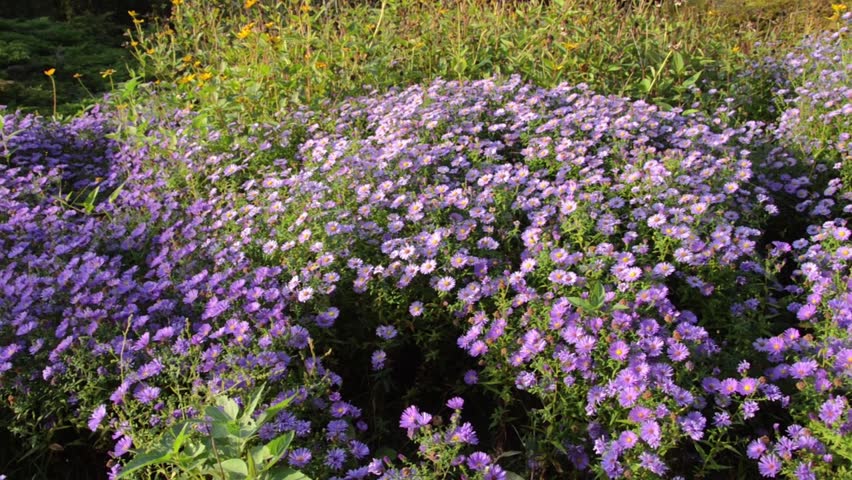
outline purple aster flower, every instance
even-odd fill
[[[747,445],[746,452],[747,456],[752,459],[756,459],[760,458],[767,449],[766,445],[763,441],[759,440],[754,440]]]
[[[468,456],[467,463],[468,467],[475,471],[481,471],[491,464],[491,458],[487,454],[483,452],[478,451],[473,453]]]
[[[346,458],[346,451],[340,448],[336,448],[328,451],[325,462],[325,465],[334,470],[338,470],[342,469],[344,463]]]
[[[96,431],[106,415],[106,406],[102,404],[95,408],[90,417],[88,424],[88,428],[92,431]]]
[[[452,277],[446,276],[438,279],[435,283],[435,287],[438,291],[443,292],[448,292],[454,288],[456,283]]]
[[[409,312],[412,316],[417,317],[419,317],[423,312],[423,306],[422,302],[417,301],[412,303],[409,308]]]
[[[465,372],[464,377],[464,382],[468,385],[473,385],[477,383],[478,383],[478,375],[476,371],[473,370],[469,370]]]
[[[310,450],[306,448],[298,448],[290,452],[288,456],[288,461],[290,465],[296,468],[301,468],[308,464],[312,458],[312,454]]]
[[[380,338],[386,340],[394,339],[397,335],[397,330],[393,326],[389,325],[384,325],[377,327],[376,334]]]
[[[122,435],[116,443],[114,449],[111,453],[114,458],[120,457],[127,453],[130,449],[133,443],[131,438],[126,435]]]
[[[453,397],[447,401],[447,407],[454,410],[461,410],[463,407],[464,403],[464,399],[460,397]]]
[[[383,369],[387,356],[386,352],[382,350],[377,350],[372,353],[371,358],[372,370],[377,371]]]
[[[844,412],[846,407],[845,398],[843,397],[834,397],[824,402],[819,409],[819,419],[829,427],[833,427],[840,419]]]
[[[761,457],[758,463],[758,469],[760,474],[764,477],[771,478],[775,478],[777,474],[781,471],[782,463],[779,457],[773,454],[768,454]]]
[[[134,397],[140,402],[144,404],[148,404],[157,399],[160,393],[160,388],[147,385],[143,384],[138,385],[134,392]]]
[[[610,346],[609,351],[610,358],[621,361],[626,359],[629,352],[629,347],[627,343],[619,340],[615,342]]]
[[[650,420],[643,423],[640,428],[640,436],[644,442],[653,448],[657,448],[660,446],[661,436],[661,430],[659,425],[656,421]]]
[[[415,429],[419,427],[418,420],[420,415],[418,410],[416,406],[412,405],[405,409],[400,418],[399,427],[405,429]]]
[[[668,469],[668,468],[662,460],[656,455],[646,452],[642,452],[639,457],[641,467],[657,475],[663,476]]]

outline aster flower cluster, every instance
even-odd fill
[[[20,399],[14,407],[56,412],[37,424],[15,427],[34,436],[60,422],[82,421],[89,430],[112,433],[111,455],[118,458],[156,438],[160,430],[192,415],[191,409],[213,393],[245,390],[264,380],[277,382],[279,395],[295,396],[295,401],[260,433],[266,440],[284,431],[294,431],[297,445],[308,453],[295,462],[309,471],[343,473],[369,452],[356,437],[365,428],[360,409],[342,400],[337,390],[342,380],[312,352],[312,338],[305,324],[331,325],[338,314],[331,308],[294,318],[288,304],[301,302],[304,289],[297,280],[283,277],[284,267],[252,265],[240,240],[224,223],[238,214],[234,193],[215,194],[198,200],[168,187],[167,166],[186,157],[159,156],[148,149],[174,141],[171,151],[193,156],[200,138],[168,139],[168,129],[151,130],[149,148],[109,139],[114,119],[96,109],[64,126],[29,116],[6,115],[3,125],[8,159],[0,165],[2,252],[0,267],[0,383],[6,395]],[[164,126],[177,127],[186,119],[179,113]],[[45,408],[48,402],[68,409]]]
[[[814,81],[804,84],[774,71],[782,95],[799,109],[787,108],[777,125],[729,121],[725,107],[704,115],[591,92],[583,85],[539,89],[515,77],[462,83],[443,81],[348,100],[324,111],[287,110],[276,125],[232,125],[228,132],[198,128],[187,110],[162,119],[144,111],[137,123],[145,138],[132,140],[113,134],[115,118],[97,108],[63,126],[30,116],[5,115],[0,180],[0,391],[26,409],[47,402],[66,406],[30,429],[35,431],[68,421],[103,435],[113,456],[121,458],[182,418],[192,418],[208,393],[245,392],[262,381],[275,386],[266,402],[295,399],[259,432],[264,441],[294,431],[287,464],[321,478],[433,478],[436,471],[459,478],[503,479],[507,474],[461,415],[462,398],[450,399],[448,424],[406,402],[398,425],[419,445],[417,462],[370,459],[363,408],[376,398],[344,399],[342,384],[389,376],[407,362],[411,344],[426,353],[414,385],[453,347],[460,361],[442,367],[440,388],[477,389],[530,420],[518,429],[528,469],[543,474],[572,469],[609,478],[653,478],[692,474],[707,460],[696,455],[695,442],[725,444],[745,430],[753,435],[746,453],[763,476],[830,475],[850,466],[841,441],[852,429],[848,385],[852,369],[849,213],[852,198],[843,169],[849,159],[848,68],[842,65],[843,31],[805,42],[802,50],[774,64]],[[807,238],[788,238],[770,227],[795,212],[805,215]],[[761,413],[781,406],[785,423],[767,425]],[[803,124],[826,124],[831,140],[816,139]]]
[[[465,401],[460,397],[454,397],[447,401],[446,406],[452,410],[448,423],[436,422],[431,414],[421,411],[414,405],[410,406],[402,413],[399,424],[400,428],[405,429],[409,437],[417,441],[419,462],[413,462],[401,455],[399,459],[406,466],[398,467],[387,457],[374,459],[367,467],[369,474],[383,480],[434,478],[457,478],[461,480],[506,480],[507,474],[489,454],[478,450],[468,454],[460,453],[474,448],[480,443],[473,426],[468,422],[462,422],[461,415]]]

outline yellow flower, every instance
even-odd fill
[[[200,74],[198,78],[202,81],[206,81],[213,77],[212,73],[208,72],[204,72]]]
[[[134,10],[129,10],[127,13],[133,18],[134,18],[138,15],[136,11]]]
[[[111,69],[107,69],[101,72],[100,73],[103,79],[104,78],[111,76],[115,73],[115,70],[110,68]]]
[[[143,23],[144,23],[144,19],[134,18],[133,21],[134,24],[139,25]]]
[[[146,50],[146,52],[147,54],[152,55],[156,52],[155,51],[153,48],[150,48]]]
[[[183,0],[171,0],[173,5],[175,6],[179,6],[179,5],[183,4]]]
[[[73,76],[73,78],[78,79],[82,78],[83,75],[79,73],[75,73]]]
[[[177,83],[182,85],[194,81],[196,76],[195,74],[189,74],[187,75],[186,75],[180,79],[179,79]]]
[[[826,17],[832,21],[836,21],[840,19],[841,13],[848,9],[845,4],[832,4],[831,7],[833,11],[832,17]]]
[[[563,44],[565,48],[568,52],[570,52],[579,48],[580,44],[581,43],[573,42],[568,41],[570,42],[566,42]]]
[[[254,27],[255,23],[256,22],[252,22],[242,27],[240,31],[236,33],[237,38],[240,39],[244,39],[250,35],[253,27]]]
[[[310,11],[311,9],[311,7],[308,3],[304,4],[300,7],[300,11],[303,13],[306,13]]]
[[[250,8],[256,4],[258,0],[245,0],[244,7],[245,9],[249,9]]]
[[[739,46],[735,46],[731,48],[731,52],[735,54],[740,52],[740,48]]]
[[[316,64],[317,68],[319,69],[323,69],[327,67],[328,65],[327,63],[322,61],[318,61]]]
[[[51,77],[53,76],[56,70],[55,68],[51,68],[44,70],[44,72],[43,72],[46,76]]]

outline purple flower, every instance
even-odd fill
[[[150,403],[159,397],[160,392],[160,388],[142,384],[138,385],[134,392],[134,397],[140,402],[144,404]]]
[[[483,452],[478,451],[473,453],[468,456],[467,463],[468,467],[475,471],[481,471],[491,464],[491,459],[488,455]]]
[[[609,351],[610,358],[621,361],[626,359],[629,352],[629,347],[627,343],[619,340],[615,342],[610,346]]]
[[[476,371],[472,370],[467,370],[464,375],[464,382],[468,385],[473,385],[477,383],[478,383],[478,375]]]
[[[133,443],[131,438],[126,435],[122,435],[116,443],[114,450],[110,453],[114,458],[120,457],[127,453],[130,449]]]
[[[437,279],[435,283],[435,287],[438,291],[443,292],[448,292],[452,290],[455,286],[456,282],[452,277],[447,276]]]
[[[301,468],[308,464],[312,458],[312,454],[310,450],[306,448],[298,448],[290,452],[288,456],[288,461],[290,465],[296,468]]]
[[[775,478],[777,474],[781,471],[782,463],[779,457],[773,454],[768,454],[761,457],[758,463],[758,469],[760,474],[764,477],[771,478]]]
[[[464,403],[464,399],[460,397],[453,397],[447,401],[447,407],[454,410],[461,410],[463,407]]]
[[[346,451],[340,448],[335,448],[328,451],[325,462],[325,465],[334,470],[338,470],[342,469],[344,463],[346,458]]]
[[[393,326],[389,325],[384,325],[377,327],[376,334],[378,337],[387,340],[393,339],[397,334],[397,330]]]
[[[106,406],[102,404],[95,408],[90,417],[88,424],[88,428],[93,432],[97,430],[106,415]]]

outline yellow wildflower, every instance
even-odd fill
[[[51,68],[44,70],[44,72],[43,72],[46,76],[51,77],[53,76],[56,70],[55,68]]]
[[[187,75],[186,75],[180,79],[179,79],[177,83],[181,85],[194,81],[196,76],[195,74],[189,74]]]
[[[305,3],[300,7],[300,11],[303,13],[306,13],[310,11],[311,10],[311,6],[309,4]]]
[[[198,77],[201,81],[206,81],[213,77],[212,73],[208,72],[202,72]]]
[[[831,7],[833,11],[832,17],[826,17],[832,21],[836,21],[840,19],[841,13],[847,10],[847,6],[844,4],[832,4]]]
[[[245,9],[249,9],[250,8],[256,4],[258,0],[245,0],[244,7]]]
[[[73,76],[73,78],[78,79],[82,78],[83,75],[79,73],[75,73]]]
[[[115,73],[115,70],[110,68],[100,72],[100,73],[103,79],[104,78],[111,76]]]
[[[173,5],[175,6],[179,6],[179,5],[183,4],[183,0],[171,0]]]
[[[237,38],[240,39],[244,39],[250,35],[253,27],[254,27],[255,23],[256,22],[252,22],[242,27],[240,31],[236,33]]]
[[[138,41],[131,41],[130,43],[131,47],[137,47],[138,45]]]
[[[146,50],[146,53],[149,55],[153,55],[155,52],[156,51],[152,48],[150,48]]]
[[[581,43],[568,41],[563,44],[563,45],[568,52],[570,52],[579,48],[580,44]]]
[[[134,10],[130,10],[126,13],[128,13],[130,17],[134,18],[138,15],[136,11]]]
[[[735,54],[740,52],[740,50],[741,50],[739,46],[735,46],[731,48],[731,52]]]
[[[182,58],[182,62],[185,63],[190,63],[192,60],[192,55],[188,54]]]
[[[143,23],[144,23],[144,19],[134,18],[133,21],[134,24],[139,25]]]
[[[322,61],[318,61],[316,64],[317,68],[319,69],[323,69],[327,67],[328,65],[327,63]]]

